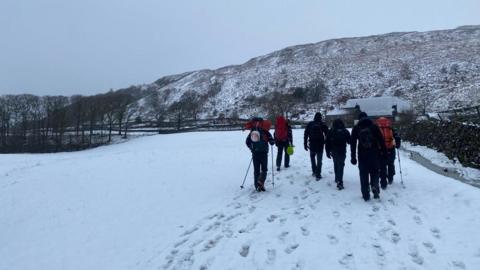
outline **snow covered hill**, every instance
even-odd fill
[[[405,32],[354,38],[347,38],[328,40],[313,44],[300,45],[286,48],[267,55],[254,58],[241,65],[229,66],[213,70],[202,70],[164,77],[142,88],[159,91],[161,100],[169,105],[194,93],[200,97],[203,116],[214,116],[218,112],[228,116],[236,113],[242,116],[248,116],[252,109],[252,100],[276,91],[284,93],[296,88],[302,88],[310,92],[316,89],[320,98],[317,105],[326,108],[340,104],[353,97],[357,98],[387,95],[403,97],[411,101],[418,107],[424,107],[430,111],[480,103],[480,26],[464,26],[455,29],[425,32]]]
[[[310,175],[308,154],[299,146],[292,158],[292,167],[276,172],[274,189],[269,177],[266,193],[252,192],[250,171],[245,190],[239,188],[251,156],[244,145],[245,133],[239,132],[211,132],[150,136],[125,143],[72,153],[32,155],[0,155],[0,269],[26,270],[31,269],[167,269],[477,269],[480,265],[480,190],[429,171],[410,160],[402,153],[403,176],[407,189],[402,189],[398,182],[381,193],[381,200],[366,203],[361,198],[357,167],[346,164],[345,190],[337,192],[334,183],[332,162],[324,157],[323,179],[317,183]],[[294,142],[302,138],[302,130],[294,130]]]

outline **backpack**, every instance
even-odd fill
[[[323,127],[323,123],[321,122],[314,121],[310,129],[310,141],[316,143],[322,143],[324,142]]]
[[[284,117],[283,116],[279,116],[276,120],[275,131],[275,137],[278,141],[282,141],[283,142],[288,140],[288,128],[287,123]]]
[[[342,147],[342,146],[346,145],[347,141],[347,137],[345,133],[344,129],[332,129],[332,134],[331,132],[332,138],[332,140],[331,141],[334,146]]]
[[[360,127],[358,135],[359,143],[364,149],[372,149],[374,143],[372,131],[370,126],[365,126],[367,127]]]
[[[376,122],[379,127],[383,137],[385,145],[387,149],[393,149],[395,146],[393,131],[391,127],[391,123],[389,119],[382,117],[376,120]]]
[[[249,137],[250,135],[251,145],[251,150],[254,152],[268,152],[268,144],[267,140],[266,135],[263,129],[258,127],[254,127],[250,132]]]

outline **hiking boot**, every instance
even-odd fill
[[[339,190],[343,190],[344,188],[343,183],[337,183],[337,189]]]
[[[393,179],[389,179],[388,181],[388,185],[389,183],[390,185],[393,183]]]
[[[264,183],[260,181],[257,181],[258,191],[266,191],[264,185]]]
[[[387,188],[387,184],[382,184],[381,187],[382,190],[386,190]]]
[[[379,193],[374,193],[374,197],[372,198],[376,199],[380,199]]]
[[[290,166],[289,165],[285,165],[285,168],[289,168]]]
[[[316,173],[314,172],[312,172],[312,176],[315,177],[316,175]]]
[[[316,181],[318,181],[322,178],[321,175],[317,175],[316,177]]]
[[[280,167],[277,167],[277,171],[280,171]]]
[[[369,201],[370,199],[370,197],[368,196],[364,196],[363,198],[365,202]]]

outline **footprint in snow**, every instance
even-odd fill
[[[285,249],[285,253],[290,254],[299,247],[299,244],[293,244],[289,246]]]
[[[256,207],[254,206],[250,206],[248,210],[250,212],[248,213],[253,213],[256,209]]]
[[[210,240],[206,243],[201,251],[205,252],[210,250],[210,249],[214,248],[223,237],[224,236],[219,235],[212,239]]]
[[[408,204],[409,208],[419,214],[421,213],[418,209],[418,208],[414,206],[409,204],[409,206]]]
[[[174,248],[177,248],[181,246],[187,242],[188,240],[188,238],[184,238],[186,239],[183,239],[179,241],[174,244]]]
[[[197,226],[195,227],[194,227],[188,230],[184,231],[182,235],[181,234],[182,238],[184,236],[192,235],[191,234],[199,229],[199,227]]]
[[[335,211],[332,212],[332,215],[336,218],[340,217],[340,213],[339,212],[335,210]]]
[[[243,244],[239,252],[240,256],[245,257],[247,257],[249,253],[250,246],[248,244],[244,244],[244,246]]]
[[[431,228],[430,230],[432,234],[435,238],[439,239],[441,238],[440,231],[439,229],[434,227],[435,228]]]
[[[240,233],[247,233],[251,231],[256,228],[257,224],[258,223],[254,222],[250,224],[247,227],[243,228],[238,231]]]
[[[353,263],[354,258],[354,254],[352,253],[346,253],[338,262],[342,265],[347,268],[350,268],[352,263]]]
[[[421,225],[423,224],[422,219],[421,220],[420,216],[417,215],[413,217],[414,220],[416,224]]]
[[[330,235],[327,235],[327,239],[328,238],[331,245],[334,245],[338,243],[339,242],[336,236],[332,235],[328,234]]]
[[[400,234],[397,232],[393,231],[391,234],[391,239],[392,243],[397,244],[401,239]]]
[[[377,205],[373,205],[372,207],[372,211],[374,212],[378,212],[380,209],[381,208]]]
[[[273,264],[275,262],[276,258],[276,250],[274,249],[268,249],[267,252],[267,259],[266,263],[269,264]]]
[[[419,265],[423,265],[424,261],[423,257],[420,254],[416,245],[410,245],[408,254],[411,258],[411,260],[415,263]]]
[[[300,228],[302,232],[303,237],[304,236],[308,236],[310,233],[310,232],[306,226],[304,226],[300,227]]]
[[[284,242],[286,237],[289,233],[290,232],[285,231],[281,233],[278,237],[279,240],[283,242]]]
[[[272,215],[274,214],[270,215],[271,216],[267,217],[267,221],[270,223],[275,221],[278,217],[277,215]]]
[[[466,266],[464,262],[458,261],[452,261],[452,264],[455,268],[460,269],[466,269]]]
[[[382,257],[382,259],[385,255],[385,252],[381,245],[377,243],[373,244],[372,245],[376,252],[377,256]]]
[[[396,222],[394,220],[390,219],[389,218],[388,222],[390,225],[395,226],[396,226]]]
[[[423,242],[423,245],[428,252],[432,254],[435,254],[436,252],[436,250],[434,246],[431,242]]]

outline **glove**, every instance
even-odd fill
[[[328,159],[331,159],[331,155],[328,151],[326,154],[326,155]]]
[[[357,159],[354,157],[351,158],[351,163],[352,165],[356,165],[357,163]]]
[[[304,147],[305,151],[309,151],[309,148],[307,144],[304,144]]]

